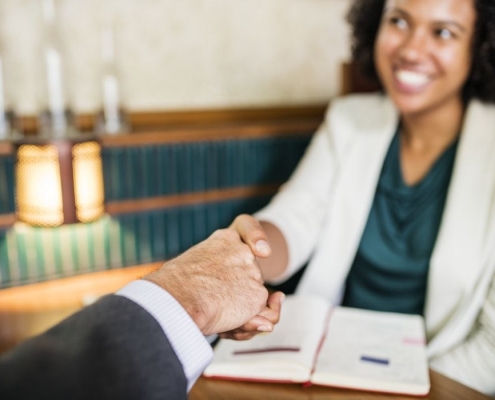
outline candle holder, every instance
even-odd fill
[[[95,137],[80,135],[80,137],[47,140],[35,137],[24,138],[14,143],[16,158],[16,165],[15,170],[17,219],[34,226],[52,227],[64,224],[95,221],[104,214],[104,190],[102,166],[101,147]]]
[[[65,109],[60,112],[55,113],[49,110],[45,110],[40,113],[38,118],[39,126],[38,137],[50,139],[55,138],[74,137],[80,134],[79,130],[75,127],[75,117],[71,110]]]

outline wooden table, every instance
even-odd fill
[[[391,400],[411,400],[415,397],[363,392],[314,386],[307,388],[303,388],[299,385],[242,382],[217,380],[200,378],[190,392],[189,400],[376,400],[380,399]],[[431,371],[431,390],[429,395],[423,399],[436,400],[486,400],[490,398],[438,373]]]
[[[84,303],[89,301],[93,298],[116,291],[127,283],[142,276],[161,265],[161,262],[147,265],[116,270],[105,271],[8,289],[0,290],[0,354],[29,337],[40,333],[82,307]],[[301,385],[253,383],[216,380],[200,378],[193,388],[189,396],[189,400],[300,400],[319,400],[330,399],[334,400],[401,399],[411,400],[413,397],[386,395],[319,387],[302,388]],[[432,391],[426,399],[439,400],[480,400],[489,398],[435,372],[431,372]]]

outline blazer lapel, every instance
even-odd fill
[[[489,223],[494,195],[495,181],[495,108],[473,101],[469,106],[460,140],[442,221],[430,265],[425,314],[428,337],[434,336],[441,330],[459,305],[464,296],[470,297],[483,268],[484,251],[487,247],[486,242],[489,231],[495,229]]]
[[[351,144],[339,155],[341,160],[339,177],[335,184],[333,200],[329,213],[330,219],[327,223],[327,227],[321,238],[323,245],[318,246],[318,250],[311,260],[311,268],[308,268],[298,288],[299,293],[312,293],[326,297],[333,303],[339,303],[343,285],[357,250],[362,233],[364,229],[374,196],[385,156],[398,124],[398,115],[395,108],[387,97],[379,97],[377,101],[369,102],[367,109],[360,109],[361,114],[355,114],[353,125],[347,125],[345,135],[348,135]],[[332,128],[339,126],[338,122]]]

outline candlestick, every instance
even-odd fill
[[[2,60],[0,57],[0,140],[4,140],[8,138],[10,131],[9,123],[6,117],[5,99],[4,95],[5,93],[4,89],[3,70]]]
[[[0,141],[9,141],[17,139],[19,136],[19,132],[16,130],[14,125],[15,119],[13,111],[9,108],[6,96],[5,81],[4,64],[0,53]]]
[[[46,96],[44,108],[40,118],[41,131],[41,135],[53,138],[71,136],[76,132],[72,123],[72,115],[66,108],[66,104],[64,78],[64,66],[59,44],[59,39],[56,29],[56,9],[54,0],[43,0],[44,40],[43,55],[45,71],[45,92]]]
[[[46,60],[47,76],[49,109],[52,114],[58,117],[64,114],[65,106],[62,77],[62,67],[60,54],[52,47],[48,47],[45,54]]]
[[[128,127],[125,114],[120,107],[120,101],[119,84],[115,64],[115,54],[114,47],[113,32],[111,28],[107,27],[102,29],[101,36],[102,75],[102,110],[96,127],[97,133],[106,133],[113,134],[122,133],[128,131]]]

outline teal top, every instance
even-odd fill
[[[346,281],[343,305],[356,308],[423,315],[429,263],[439,228],[452,172],[458,141],[449,146],[438,159],[424,178],[416,184],[409,186],[403,180],[400,163],[400,138],[397,132],[390,146],[384,162],[369,216],[358,250]]]

